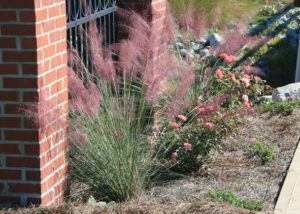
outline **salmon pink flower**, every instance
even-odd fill
[[[200,106],[197,110],[198,113],[201,114],[205,112],[205,108],[201,107]]]
[[[178,152],[176,151],[172,153],[171,156],[172,159],[176,159],[178,156]]]
[[[216,74],[216,78],[221,79],[223,79],[224,75],[221,69],[219,69],[217,70],[215,76]]]
[[[249,87],[250,85],[250,79],[243,78],[240,80],[244,83],[245,87]]]
[[[184,146],[183,146],[186,151],[191,151],[192,149],[192,144],[188,143],[184,143]]]
[[[185,122],[187,121],[187,117],[183,115],[178,115],[177,117],[181,120]]]
[[[231,55],[231,56],[226,55],[226,56],[223,57],[224,62],[228,63],[232,63],[237,61],[238,60],[236,56]]]
[[[228,54],[224,53],[220,53],[222,54],[219,54],[219,57],[223,59],[226,57],[228,57]]]
[[[243,95],[242,98],[244,102],[249,102],[249,97],[247,95]]]
[[[171,128],[174,129],[180,128],[180,125],[178,123],[174,122],[171,124]]]
[[[246,108],[251,108],[251,103],[249,102],[245,102],[243,103]]]
[[[243,78],[247,79],[251,79],[251,76],[247,74],[243,74],[242,77]]]
[[[233,73],[229,72],[227,75],[228,78],[232,79],[236,79],[236,75]]]
[[[215,129],[215,125],[212,123],[208,123],[210,122],[206,123],[205,122],[204,127],[212,131],[213,130]]]
[[[239,60],[238,59],[237,57],[233,55],[229,55],[225,53],[222,53],[218,56],[222,59],[223,59],[224,62],[229,63],[235,62]]]
[[[235,62],[239,60],[238,59],[236,56],[232,55],[229,57],[231,58],[231,62]]]
[[[224,62],[229,63],[233,62],[232,61],[231,57],[230,56],[226,56],[223,58]]]

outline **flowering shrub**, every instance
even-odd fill
[[[239,107],[242,103],[245,107],[250,108],[251,106],[251,100],[253,100],[258,96],[263,95],[267,90],[265,85],[265,81],[260,78],[257,73],[253,72],[249,72],[249,67],[239,67],[233,70],[230,68],[230,64],[238,60],[236,56],[226,54],[225,53],[220,54],[220,58],[224,63],[215,70],[214,75],[209,84],[206,91],[206,96],[225,95],[229,96],[229,99],[226,105],[231,108]],[[248,97],[247,101],[244,100]]]
[[[214,125],[214,123],[207,123],[203,124],[199,121],[196,121],[181,125],[180,127],[175,129],[166,121],[166,122],[162,124],[164,127],[159,134],[158,139],[157,145],[164,145],[165,147],[159,149],[164,149],[164,151],[160,157],[161,161],[169,168],[174,171],[179,172],[188,173],[197,170],[201,164],[205,162],[209,156],[211,149],[216,145],[218,140],[221,136],[221,124]]]
[[[161,129],[159,133],[156,137],[156,146],[159,146],[159,149],[163,149],[164,152],[159,155],[160,160],[170,169],[177,172],[188,173],[195,171],[203,164],[209,160],[212,149],[219,144],[218,142],[226,132],[232,128],[232,120],[234,120],[231,114],[228,114],[228,109],[223,107],[223,104],[228,101],[229,96],[217,96],[208,101],[198,104],[196,108],[191,112],[187,113],[187,117],[181,114],[176,117],[172,123],[167,119],[162,119],[160,122]]]
[[[221,63],[217,63],[214,69],[207,68],[196,74],[196,89],[190,88],[195,93],[198,89],[197,101],[191,102],[189,107],[180,110],[185,114],[180,114],[175,117],[166,118],[162,117],[159,124],[160,130],[155,140],[157,146],[163,145],[163,153],[159,156],[162,162],[174,171],[188,173],[196,170],[209,159],[211,151],[226,132],[232,128],[233,123],[236,114],[240,115],[246,113],[253,112],[253,101],[259,96],[263,95],[266,91],[265,82],[260,77],[249,72],[249,68],[242,67],[232,70],[229,66],[239,59],[235,56],[224,53],[219,55]]]

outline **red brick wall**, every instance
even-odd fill
[[[153,28],[157,30],[161,30],[163,28],[164,24],[167,7],[167,0],[118,0],[118,6],[122,8],[132,10],[140,14],[149,21],[153,24]]]
[[[67,170],[66,153],[67,139],[66,134],[67,102],[67,73],[65,0],[0,0],[0,205],[6,205],[11,206],[15,204],[21,205],[36,204],[48,205],[63,202]],[[38,100],[39,104],[36,112],[45,113],[45,105],[48,112],[39,125],[35,125],[20,112],[20,106]]]
[[[67,186],[67,122],[68,99],[67,86],[66,21],[65,0],[0,0],[0,207],[4,205],[20,205],[25,206],[30,204],[53,205],[63,201]],[[150,20],[157,35],[163,30],[167,0],[118,0],[120,6],[133,9],[138,12],[142,13],[146,11],[146,17]],[[36,112],[41,117],[38,126],[25,116],[24,112],[20,111],[20,106],[32,103],[38,101]]]
[[[118,6],[122,8],[132,10],[140,14],[150,22],[152,26],[152,32],[156,35],[156,39],[159,43],[160,39],[164,34],[165,27],[167,20],[166,18],[167,14],[168,0],[118,0]],[[123,38],[126,37],[126,32],[123,32],[121,28],[119,31],[119,38]],[[160,56],[162,52],[161,50],[157,52]],[[162,44],[158,44],[158,49],[161,45]]]

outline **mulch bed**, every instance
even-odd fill
[[[203,202],[199,201],[197,202],[185,203],[165,205],[159,204],[120,204],[112,208],[108,208],[76,204],[66,204],[59,207],[51,208],[33,208],[13,210],[13,209],[7,211],[2,213],[11,214],[63,214],[67,213],[74,214],[97,214],[101,213],[112,214],[163,214],[167,213],[182,214],[194,214],[198,213],[209,214],[235,214],[233,213],[242,214],[250,214],[254,213],[243,209],[235,207],[231,205],[223,203],[219,203]]]
[[[290,164],[299,141],[300,133],[300,110],[295,110],[290,116],[284,116],[280,114],[264,113],[257,113],[256,115],[245,118],[245,121],[229,136],[225,139],[223,139],[214,155],[213,160],[207,165],[195,176],[173,181],[154,188],[149,193],[144,195],[139,201],[141,202],[170,203],[188,201],[194,198],[202,199],[206,194],[224,190],[233,191],[239,198],[261,201],[265,201],[263,211],[272,211],[275,205]],[[261,158],[252,155],[249,148],[256,145],[257,140],[260,140],[267,145],[273,145],[275,149],[275,155],[273,159],[270,163],[262,164]]]
[[[49,208],[36,208],[20,209],[0,210],[0,213],[40,214],[53,213],[137,213],[141,214],[168,213],[197,213],[212,214],[210,213],[231,214],[236,213],[243,214],[254,213],[225,203],[219,203],[207,202],[202,198],[208,193],[224,190],[228,190],[236,193],[238,197],[245,199],[250,199],[265,202],[263,211],[272,211],[274,207],[289,166],[299,141],[300,133],[300,110],[295,110],[290,116],[284,116],[279,114],[273,115],[270,113],[258,113],[257,115],[246,117],[241,125],[231,134],[222,141],[214,153],[212,160],[195,175],[167,182],[153,188],[135,200],[129,203],[119,204],[111,208],[107,208],[85,205],[77,203],[69,203],[59,207]],[[251,155],[249,148],[255,145],[258,139],[268,145],[273,145],[275,149],[275,155],[273,159],[270,163],[262,164],[260,157]]]

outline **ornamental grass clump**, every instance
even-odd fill
[[[129,33],[128,38],[111,47],[103,47],[101,35],[93,23],[89,28],[88,39],[92,69],[88,70],[84,65],[75,51],[70,50],[71,61],[69,72],[70,105],[71,109],[70,126],[70,138],[71,142],[70,157],[72,177],[76,180],[87,185],[105,200],[124,201],[129,200],[136,196],[149,186],[163,168],[157,160],[157,151],[162,151],[159,146],[155,150],[151,140],[155,122],[153,118],[156,106],[162,106],[166,109],[175,102],[180,104],[184,99],[187,89],[193,81],[193,69],[182,61],[177,60],[174,56],[166,51],[173,36],[173,29],[172,20],[168,14],[166,18],[166,27],[160,38],[153,34],[151,26],[141,17],[131,12],[121,11],[120,16],[126,17],[129,24],[122,27]],[[161,49],[157,49],[157,44],[160,44]],[[174,84],[180,87],[174,89]],[[169,103],[163,100],[172,100]],[[114,56],[118,60],[113,60]]]

